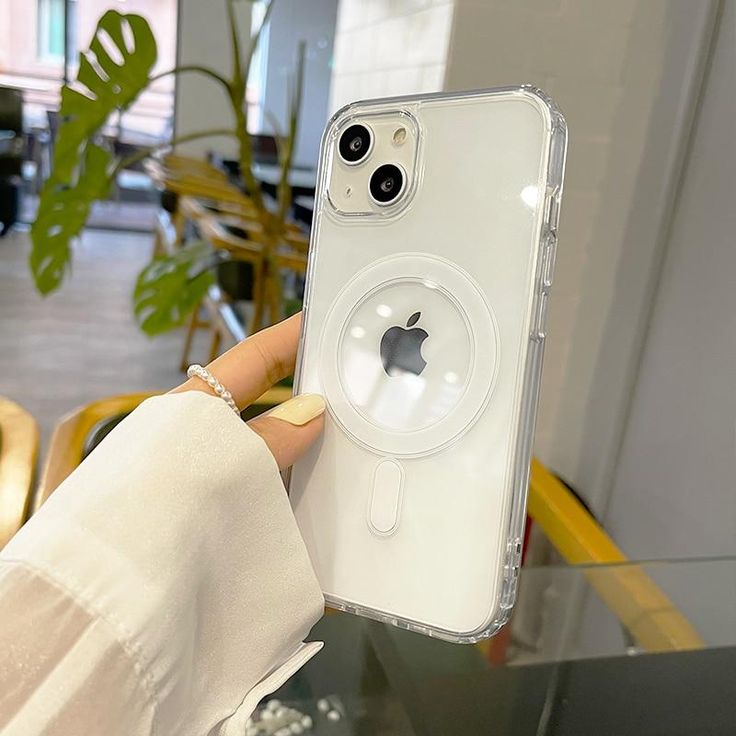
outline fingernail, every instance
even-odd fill
[[[278,406],[267,414],[268,416],[282,420],[291,424],[300,426],[305,424],[322,414],[325,410],[325,402],[322,396],[318,394],[303,394],[294,397]]]

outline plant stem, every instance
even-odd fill
[[[260,187],[252,172],[252,150],[251,139],[247,129],[247,121],[243,106],[233,97],[233,104],[236,121],[236,129],[235,133],[239,144],[239,160],[241,172],[248,194],[253,200],[257,208],[265,221],[267,213]]]
[[[119,161],[116,165],[113,171],[113,175],[126,168],[146,158],[156,152],[183,143],[207,137],[218,136],[232,136],[237,137],[236,131],[229,129],[210,129],[212,130],[200,131],[179,136],[169,141],[163,142],[146,148]]]
[[[244,86],[243,71],[241,65],[241,52],[239,34],[237,20],[234,7],[234,0],[226,0],[228,18],[231,40],[231,47],[233,62],[232,85],[233,89],[241,85]]]
[[[247,190],[260,214],[265,226],[269,214],[265,206],[261,190],[252,173],[252,142],[247,129],[247,106],[246,101],[247,79],[251,60],[261,34],[263,23],[252,39],[248,56],[247,67],[243,68],[240,42],[236,15],[234,9],[233,0],[226,0],[230,30],[233,61],[233,76],[230,86],[230,97],[236,121],[236,133],[239,144],[239,160],[241,172]],[[267,20],[269,13],[273,4],[272,0],[264,15],[264,24]]]
[[[230,83],[227,79],[214,70],[205,66],[189,64],[187,65],[181,65],[155,75],[148,80],[149,85],[158,80],[168,75],[194,71],[210,77],[229,89]]]

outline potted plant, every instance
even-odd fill
[[[283,241],[292,195],[287,178],[292,164],[302,92],[304,44],[299,45],[296,80],[291,98],[288,131],[277,137],[280,173],[275,206],[268,205],[252,172],[252,142],[248,130],[247,84],[251,63],[263,26],[268,22],[274,0],[268,4],[260,29],[252,38],[247,52],[243,49],[234,6],[237,0],[221,0],[226,2],[233,69],[228,76],[203,65],[182,65],[158,75],[150,75],[157,58],[157,45],[150,27],[142,16],[109,10],[100,18],[89,48],[81,54],[77,79],[62,88],[59,129],[55,145],[52,173],[41,193],[37,217],[32,227],[30,265],[37,289],[45,295],[59,288],[71,264],[73,241],[82,231],[93,203],[107,197],[119,172],[137,162],[188,141],[211,136],[231,135],[237,142],[241,175],[263,235],[264,258],[261,263],[267,277],[276,278],[268,256]],[[166,74],[200,73],[223,88],[233,110],[235,127],[203,130],[185,135],[119,159],[99,144],[100,131],[113,113],[124,113],[150,84]],[[186,245],[172,255],[159,255],[139,274],[134,294],[135,312],[142,329],[149,334],[156,334],[180,325],[199,303],[214,280],[212,250],[202,242]]]

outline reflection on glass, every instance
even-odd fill
[[[537,185],[530,185],[523,188],[521,192],[521,199],[529,208],[533,209],[537,206],[539,194]]]

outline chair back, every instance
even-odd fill
[[[157,394],[149,393],[136,393],[110,397],[96,401],[73,411],[61,419],[54,431],[44,463],[33,506],[31,511],[35,513],[51,494],[116,426],[141,403],[146,399]],[[241,414],[246,420],[287,399],[291,396],[291,389],[282,387],[274,387],[257,400]]]
[[[99,443],[100,429],[114,419],[119,421],[132,411],[143,401],[154,394],[148,393],[137,393],[110,397],[93,402],[77,409],[64,416],[55,427],[43,465],[33,504],[32,513],[36,511],[59,485],[64,481],[82,461],[91,450],[90,444],[97,435]]]
[[[33,482],[35,473],[39,441],[39,430],[36,421],[25,409],[10,400],[0,397],[0,550],[22,525],[30,512]]]

